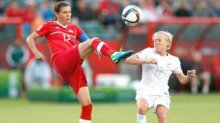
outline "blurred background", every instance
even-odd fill
[[[182,68],[185,74],[187,70],[194,68],[197,70],[198,76],[186,85],[180,85],[176,78],[172,75],[169,82],[171,92],[178,93],[191,93],[195,94],[199,93],[204,94],[215,93],[220,90],[220,24],[220,0],[120,0],[69,0],[72,7],[72,23],[79,25],[88,35],[91,38],[95,36],[99,37],[115,49],[119,50],[121,45],[124,49],[132,49],[138,52],[144,48],[153,46],[151,38],[154,32],[160,30],[170,31],[174,36],[174,40],[170,52],[175,55],[179,56]],[[75,100],[71,90],[58,76],[52,67],[50,59],[50,52],[45,39],[43,38],[37,41],[37,46],[47,57],[47,62],[41,62],[33,60],[33,55],[27,47],[25,42],[25,38],[40,25],[47,21],[53,21],[53,6],[58,0],[0,0],[0,79],[0,97],[7,97],[11,98],[26,97],[31,100],[46,100],[69,101]],[[99,57],[93,53],[84,63],[84,68],[86,72],[89,85],[94,94],[98,91],[114,89],[114,93],[122,89],[128,93],[120,100],[133,100],[135,94],[134,89],[139,81],[141,74],[141,67],[137,66],[127,65],[122,62],[115,66],[107,57]],[[121,19],[121,12],[124,7],[131,4],[136,4],[143,10],[143,17],[141,22],[138,26],[130,27],[124,25]],[[109,100],[109,96],[96,96],[97,101],[104,100],[116,101],[115,97]],[[60,99],[58,94],[69,95],[64,99]],[[106,89],[99,89],[104,87]]]

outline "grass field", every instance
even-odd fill
[[[14,100],[8,99],[0,99],[0,122],[3,123],[78,123],[78,120],[80,112],[80,108],[79,104],[70,103],[40,102],[31,102],[25,99],[18,99]],[[204,95],[175,94],[171,96],[171,108],[168,115],[168,123],[220,123],[220,93],[214,93],[216,94]],[[103,103],[105,104],[96,103],[94,104],[93,117],[93,123],[136,123],[136,111],[135,102],[128,103]],[[151,110],[148,114],[148,123],[156,123],[157,121],[156,116]]]

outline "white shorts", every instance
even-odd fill
[[[147,102],[149,106],[149,108],[152,108],[154,112],[155,112],[158,105],[162,105],[164,106],[168,109],[170,108],[170,104],[171,102],[169,94],[157,95],[149,95],[141,93],[141,91],[137,91],[136,94],[136,101],[138,101],[140,99],[145,99]]]

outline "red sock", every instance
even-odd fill
[[[110,46],[104,43],[104,42],[97,38],[98,39],[96,39],[92,42],[92,46],[94,50],[98,52],[100,54],[102,54],[106,56],[111,56],[112,53],[115,52]]]
[[[91,120],[92,108],[92,104],[88,104],[90,105],[82,106],[81,117],[79,118],[86,120]]]

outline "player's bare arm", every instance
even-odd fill
[[[181,84],[185,84],[189,82],[192,78],[196,76],[196,70],[194,69],[190,70],[188,70],[187,73],[187,75],[182,74],[184,73],[178,74],[177,73],[177,77]]]
[[[28,46],[31,50],[35,56],[35,59],[40,60],[45,60],[45,58],[43,54],[38,50],[35,44],[36,39],[40,37],[36,32],[34,32],[30,34],[26,39],[27,44]]]
[[[154,59],[152,59],[148,60],[139,58],[137,54],[135,54],[125,59],[125,63],[130,64],[136,65],[147,64],[157,64],[157,61]]]
[[[135,54],[125,59],[125,63],[129,64],[138,65],[145,64],[147,61],[143,59],[139,58],[137,54]]]

